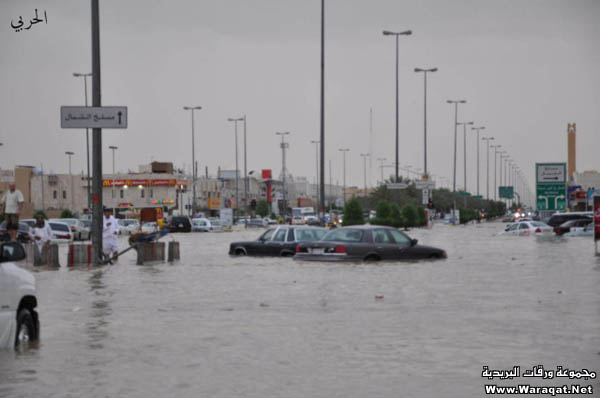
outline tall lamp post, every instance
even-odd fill
[[[398,182],[399,178],[398,174],[399,156],[399,107],[398,84],[398,53],[399,49],[398,44],[398,37],[401,35],[405,35],[407,36],[412,34],[412,30],[408,30],[400,32],[395,32],[384,30],[383,33],[384,36],[395,36],[396,52],[395,66],[396,78],[396,85],[395,90],[396,98],[395,113],[396,117],[395,124],[395,133],[396,137],[395,148],[395,182]]]
[[[490,147],[494,148],[494,197],[494,201],[498,200],[497,199],[497,155],[500,151],[497,149],[502,147],[501,146],[501,145],[496,144],[498,145],[493,145]]]
[[[319,202],[320,197],[319,194],[319,145],[320,141],[318,140],[311,140],[310,142],[311,144],[315,144],[316,152],[316,186],[315,184],[316,190],[316,194],[317,212],[319,219],[320,221],[321,219],[321,212],[319,211],[320,207]]]
[[[203,108],[200,106],[190,107],[185,105],[182,109],[191,111],[192,135],[192,186],[193,200],[191,208],[192,217],[195,217],[196,211],[196,172],[195,151],[195,144],[194,121],[194,110],[200,110]]]
[[[466,145],[466,126],[468,125],[472,125],[475,123],[471,121],[472,122],[460,122],[456,124],[458,125],[462,125],[463,127],[463,132],[464,136],[463,139],[464,165],[464,192],[467,192],[467,166]]]
[[[71,151],[66,151],[65,153],[68,157],[68,164],[70,180],[71,190],[71,210],[74,212],[75,205],[74,196],[73,179],[71,171],[71,156],[75,153]]]
[[[89,130],[90,129],[86,128],[86,154],[87,176],[87,201],[88,211],[91,211],[92,204],[91,202],[92,198],[91,193],[90,173],[89,152]],[[85,106],[88,107],[87,92],[87,77],[91,77],[93,73],[73,73],[74,77],[84,77],[84,88]]]
[[[238,144],[237,123],[245,118],[241,117],[239,118],[228,118],[227,120],[230,122],[234,122],[235,144],[235,180],[236,188],[235,186],[236,198],[236,219],[237,219],[239,208],[239,184],[238,161]]]
[[[343,153],[343,193],[344,205],[345,207],[346,199],[346,154],[349,150],[349,148],[339,148],[341,149],[337,149]]]
[[[283,216],[284,220],[287,207],[286,194],[286,173],[287,175],[286,162],[285,149],[289,148],[289,144],[284,141],[285,134],[289,136],[290,132],[276,132],[275,134],[281,136],[281,142],[280,146],[282,150],[282,183],[283,205],[284,203],[283,210]]]
[[[113,200],[115,196],[114,190],[115,180],[115,151],[119,148],[116,146],[108,146],[110,147],[108,148],[112,150],[112,181],[111,196]],[[113,217],[115,214],[115,207],[113,202]]]
[[[427,162],[427,73],[431,72],[435,72],[439,69],[436,66],[435,68],[425,69],[419,68],[415,68],[414,71],[418,73],[419,72],[423,72],[424,78],[424,176],[426,180],[428,175]]]
[[[489,201],[490,198],[489,193],[489,148],[490,144],[489,142],[495,138],[493,137],[482,137],[482,140],[485,140],[487,145],[486,170],[486,197]]]
[[[378,158],[377,160],[381,162],[380,166],[381,172],[381,185],[385,184],[384,183],[384,178],[383,171],[384,163],[386,159],[387,158]]]
[[[364,197],[368,196],[367,195],[367,181],[366,164],[366,160],[370,155],[367,153],[361,153],[360,155],[363,159],[364,177]]]
[[[473,130],[477,131],[477,178],[477,185],[476,183],[477,189],[477,196],[481,195],[480,194],[480,163],[479,156],[480,150],[479,146],[480,140],[480,130],[484,130],[485,128],[484,126],[480,126],[478,127],[472,127],[472,131]]]
[[[456,181],[457,147],[457,142],[458,110],[458,104],[462,104],[466,103],[466,100],[447,100],[447,103],[455,105],[455,109],[454,132],[454,151],[453,174],[453,192],[456,192]]]

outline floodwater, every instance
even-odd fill
[[[132,252],[122,257],[118,265],[94,269],[70,269],[48,270],[36,272],[42,333],[40,345],[22,352],[0,351],[0,397],[435,397],[484,397],[484,384],[592,385],[596,394],[600,391],[600,376],[592,380],[490,380],[482,377],[482,369],[530,369],[536,365],[600,372],[600,260],[594,256],[592,238],[563,238],[503,237],[495,236],[505,225],[498,222],[456,227],[437,225],[432,229],[408,232],[422,243],[446,249],[449,259],[438,261],[356,264],[304,263],[285,258],[228,257],[229,242],[256,238],[261,231],[251,230],[228,233],[174,234],[181,245],[182,262],[137,266]]]

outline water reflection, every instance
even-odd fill
[[[109,335],[107,330],[108,320],[107,318],[112,314],[112,310],[107,299],[106,299],[109,294],[103,281],[104,270],[97,270],[92,273],[88,280],[90,288],[90,293],[93,298],[90,311],[90,321],[86,323],[86,330],[88,337],[88,346],[92,349],[100,349],[104,348],[103,342],[106,341]]]

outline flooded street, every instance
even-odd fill
[[[284,258],[228,257],[229,242],[257,238],[260,230],[219,233],[174,234],[181,245],[181,263],[136,266],[133,251],[122,257],[118,265],[95,269],[67,270],[65,256],[60,270],[35,272],[38,287],[41,340],[39,346],[22,353],[0,350],[0,397],[423,397],[427,396],[464,397],[484,396],[483,365],[493,369],[530,368],[536,365],[600,371],[600,258],[594,257],[592,238],[495,237],[505,224],[487,223],[458,228],[437,224],[433,229],[408,232],[421,243],[446,249],[449,259],[438,261],[354,264],[306,263]],[[545,385],[571,384],[572,380],[539,381],[532,384]],[[594,386],[595,393],[600,390],[598,378],[578,384]]]

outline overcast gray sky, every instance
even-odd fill
[[[400,163],[423,168],[423,75],[412,72],[415,67],[439,67],[439,71],[428,78],[428,169],[433,173],[451,178],[454,109],[446,99],[465,99],[469,102],[459,109],[459,119],[486,126],[482,136],[491,135],[506,148],[534,184],[534,162],[566,161],[566,129],[569,122],[577,123],[577,170],[599,169],[600,126],[600,1],[592,0],[474,0],[470,1],[424,0],[326,0],[326,158],[332,160],[334,182],[342,179],[341,146],[350,148],[347,165],[348,184],[363,184],[363,166],[359,153],[369,151],[369,109],[373,107],[373,158],[386,157],[389,164],[394,159],[395,49],[393,37],[384,37],[381,30],[413,30],[413,36],[400,38]],[[196,119],[196,159],[214,175],[218,166],[231,170],[234,166],[234,130],[227,118],[248,115],[248,170],[272,168],[277,176],[282,165],[277,131],[291,131],[288,169],[296,176],[315,176],[315,148],[309,142],[319,136],[320,0],[107,1],[100,1],[102,84],[102,105],[126,105],[130,109],[128,130],[103,130],[104,172],[113,170],[108,145],[117,145],[117,170],[133,169],[151,160],[172,161],[179,166],[191,164],[191,125],[189,112],[182,110],[183,105],[202,105]],[[60,129],[59,111],[60,105],[83,105],[83,82],[71,73],[91,71],[90,1],[56,1],[4,0],[0,2],[0,143],[0,167],[8,168],[18,164],[37,165],[59,173],[67,170],[66,150],[74,151],[73,171],[85,170],[85,132]],[[467,142],[468,190],[475,190],[476,141],[471,133]],[[33,19],[35,7],[40,15],[46,10],[48,21],[16,33],[10,21]],[[462,186],[462,131],[459,135],[458,186]],[[481,188],[485,191],[485,148],[481,146]],[[381,174],[373,161],[372,182]]]

